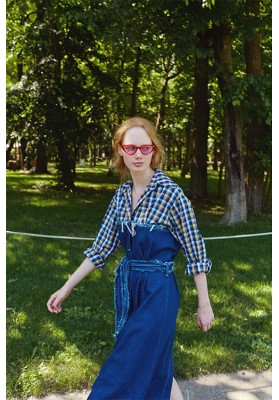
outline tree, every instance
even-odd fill
[[[248,86],[247,91],[247,97],[253,105],[253,110],[250,110],[247,123],[247,173],[248,177],[247,182],[247,199],[248,213],[251,215],[257,215],[261,212],[263,200],[264,174],[267,167],[265,160],[268,153],[269,134],[270,130],[266,120],[266,115],[261,111],[265,109],[266,96],[263,90],[264,84],[261,56],[261,48],[260,35],[258,31],[260,8],[260,0],[246,0],[247,8],[247,19],[246,17],[247,26],[250,28],[245,41],[245,49],[246,69]]]
[[[220,176],[222,175],[222,155],[224,151],[226,174],[226,207],[223,222],[232,223],[245,220],[244,168],[243,163],[248,179],[248,206],[252,201],[260,203],[260,191],[264,175],[270,177],[270,65],[271,55],[270,24],[270,2],[266,0],[239,0],[223,2],[218,0],[157,1],[112,0],[100,1],[85,0],[81,3],[74,0],[7,1],[7,119],[8,156],[14,140],[21,141],[26,150],[26,159],[37,157],[37,171],[46,170],[47,155],[57,161],[60,186],[74,191],[75,164],[80,154],[84,158],[89,147],[91,160],[95,163],[98,155],[105,152],[108,160],[111,154],[111,139],[117,125],[124,119],[132,115],[139,115],[150,119],[157,127],[165,141],[168,158],[167,169],[180,166],[182,177],[188,172],[191,158],[190,196],[204,199],[207,195],[207,160],[213,160],[213,167],[217,169],[217,158],[221,161]],[[257,71],[250,63],[253,58],[260,60]],[[260,182],[255,196],[253,181],[257,176]],[[264,126],[265,133],[254,134]],[[224,147],[221,137],[224,133]]]
[[[208,32],[198,32],[198,49],[195,61],[194,78],[195,79],[193,100],[194,102],[194,127],[192,141],[191,179],[190,182],[190,196],[197,199],[202,199],[207,198],[207,164],[208,142],[209,113],[208,92]]]
[[[247,217],[247,210],[243,162],[242,139],[242,120],[239,106],[233,104],[233,92],[235,80],[233,72],[232,61],[232,49],[230,33],[230,29],[227,24],[222,23],[215,25],[213,30],[215,58],[219,66],[219,74],[218,78],[220,89],[222,95],[224,107],[224,147],[226,190],[226,202],[225,211],[221,221],[227,224],[234,224],[240,222],[245,222]]]

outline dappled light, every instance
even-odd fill
[[[48,314],[46,305],[49,295],[63,284],[84,258],[83,251],[93,243],[88,240],[76,241],[24,236],[7,235],[7,388],[9,394],[42,395],[46,392],[89,387],[112,348],[114,327],[113,286],[114,271],[124,253],[121,249],[111,257],[103,271],[96,271],[75,288],[63,305],[63,312],[59,315]],[[174,349],[176,371],[177,377],[188,378],[213,372],[235,371],[239,369],[265,369],[271,367],[271,236],[223,240],[211,240],[206,243],[208,256],[213,262],[213,270],[208,276],[208,283],[215,319],[212,329],[205,334],[197,328],[196,317],[197,301],[195,287],[192,278],[184,276],[186,261],[181,252],[176,257],[175,272],[180,290],[180,304]],[[29,178],[15,173],[7,175],[7,229],[68,236],[95,237],[116,184],[102,183],[101,174],[99,184],[95,180],[97,172],[85,171],[86,181],[93,182],[95,192],[67,193],[48,190],[36,191],[31,187],[42,181],[41,176]],[[210,223],[204,216],[215,211],[214,205],[206,212],[197,204],[195,210],[203,236],[228,236],[242,233],[271,231],[271,219],[269,214],[231,228],[218,223],[218,219]]]
[[[115,280],[115,270],[125,252],[119,248],[105,263],[105,268],[90,274],[72,292],[60,311],[59,296],[67,294],[67,285],[48,300],[83,263],[69,285],[93,266],[85,259],[84,251],[92,246],[101,226],[100,243],[107,250],[115,241],[116,223],[122,222],[120,237],[133,236],[126,252],[134,257],[135,233],[133,216],[141,224],[150,219],[150,237],[157,238],[157,224],[168,225],[168,235],[177,247],[181,245],[189,260],[180,251],[175,260],[175,271],[180,297],[174,349],[175,375],[184,379],[208,374],[248,369],[259,371],[271,368],[271,315],[272,175],[272,27],[273,5],[271,0],[213,0],[147,1],[6,0],[6,154],[7,354],[7,396],[22,399],[54,392],[89,388],[114,345],[113,331],[119,320],[114,314],[114,299],[122,310],[121,327],[134,306],[129,291],[113,289],[128,277],[120,275]],[[218,386],[223,400],[235,400],[235,383],[232,379]],[[211,381],[197,380],[198,395],[195,400],[204,400],[202,393]],[[202,272],[211,265],[213,271],[205,277],[184,276],[186,271]],[[239,399],[255,400],[254,394],[245,392],[244,375]],[[156,178],[162,169],[180,188]],[[118,187],[132,177],[133,181],[123,196],[120,190],[112,200]],[[160,354],[170,361],[171,346],[166,349],[159,340]],[[143,250],[157,247],[149,240],[139,247]],[[156,258],[156,269],[169,271],[170,263],[159,266]],[[162,378],[159,366],[165,367],[161,361],[154,370]],[[164,390],[169,390],[172,377],[171,372]],[[98,249],[99,264],[106,258]],[[134,263],[125,260],[120,269]],[[190,400],[190,391],[185,388],[186,400]],[[197,311],[197,288],[201,307]],[[198,328],[197,317],[205,332]],[[135,125],[132,129],[127,127],[132,120]],[[118,302],[118,291],[124,300]]]

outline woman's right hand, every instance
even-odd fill
[[[64,286],[62,288],[57,291],[53,294],[52,294],[47,303],[47,307],[50,312],[53,313],[60,313],[62,310],[61,303],[70,295],[71,291],[71,290]]]
[[[68,280],[61,289],[60,289],[51,296],[47,303],[48,310],[52,313],[60,313],[62,310],[61,304],[70,294],[73,288],[86,276],[96,268],[87,256],[79,267]]]

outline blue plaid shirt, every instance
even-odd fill
[[[92,247],[87,249],[84,253],[97,268],[103,268],[108,257],[113,254],[120,245],[117,228],[118,223],[120,222],[133,220],[133,224],[156,224],[166,226],[180,245],[187,262],[185,273],[189,275],[195,275],[203,272],[207,273],[210,271],[212,263],[206,256],[206,251],[204,241],[199,231],[193,209],[189,200],[184,194],[181,188],[176,184],[165,174],[157,168],[153,177],[150,183],[146,188],[137,205],[133,213],[131,213],[131,201],[132,181],[127,181],[117,189],[104,217],[102,222],[101,227]]]

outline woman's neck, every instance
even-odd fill
[[[150,168],[145,171],[137,173],[132,172],[131,174],[133,183],[133,189],[135,193],[142,193],[146,187],[150,182],[155,173],[155,171],[154,170]]]

